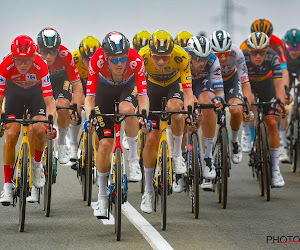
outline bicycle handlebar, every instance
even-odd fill
[[[259,102],[253,103],[251,104],[259,107],[260,107],[272,104],[278,104],[281,108],[282,109],[284,114],[283,117],[284,119],[286,115],[286,111],[283,103],[278,97],[276,100],[277,101],[269,102]]]
[[[76,124],[76,125],[80,125],[82,120],[82,119],[79,113],[78,114],[77,103],[72,103],[74,104],[70,104],[68,107],[62,106],[56,106],[56,110],[67,109],[72,110],[72,114],[70,114],[75,116]],[[79,106],[84,110],[84,105]]]

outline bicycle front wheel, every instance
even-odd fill
[[[93,175],[93,169],[94,165],[93,156],[94,151],[93,144],[93,134],[88,134],[87,145],[87,157],[86,176],[86,201],[88,206],[90,206],[92,197],[92,193]]]
[[[165,141],[163,141],[161,145],[162,149],[162,153],[161,172],[161,215],[161,222],[162,230],[166,230],[167,214],[167,200],[168,188],[169,186],[167,172],[168,174],[167,167],[168,169],[167,154],[167,142]]]
[[[198,142],[198,138],[197,134],[193,133],[192,134],[192,168],[193,174],[192,172],[193,178],[193,187],[194,191],[193,204],[194,218],[197,219],[198,219],[199,215],[199,198],[200,200],[199,193],[199,173],[200,175],[199,167],[200,161],[199,161]]]
[[[22,147],[22,153],[21,172],[21,180],[19,183],[19,231],[22,232],[24,231],[25,221],[26,204],[26,200],[28,192],[28,187],[27,182],[29,163],[28,152],[28,144],[24,143]]]
[[[53,157],[54,159],[53,152],[53,142],[52,140],[48,140],[46,152],[46,157],[45,176],[44,196],[44,206],[45,216],[48,217],[50,216],[51,194],[52,194],[52,178],[54,173],[53,172]]]
[[[266,200],[267,201],[271,200],[270,199],[271,174],[270,173],[271,166],[270,157],[268,153],[269,152],[268,145],[267,137],[266,128],[264,123],[260,123],[259,135],[260,139],[260,157],[261,167],[263,178],[264,195]]]
[[[88,149],[87,142],[88,144],[87,137],[86,137],[84,142],[81,142],[85,144],[85,148],[81,153],[80,166],[79,166],[81,169],[81,177],[82,193],[82,197],[83,201],[86,201],[87,199],[87,183],[88,169],[87,171],[88,165]]]
[[[121,235],[121,214],[122,194],[122,170],[121,157],[122,157],[120,148],[117,148],[115,152],[116,157],[115,174],[115,232],[117,236],[117,241],[120,241]]]
[[[299,115],[295,116],[297,117],[295,121],[293,121],[293,137],[294,137],[292,142],[291,143],[293,144],[292,153],[293,159],[292,168],[292,172],[296,173],[297,167],[299,170],[300,166],[300,161],[299,157],[300,151],[300,128],[299,119]],[[298,112],[298,110],[295,111]]]
[[[140,142],[138,150],[139,154],[139,162],[141,170],[142,176],[141,182],[140,185],[141,189],[141,193],[144,193],[144,169],[143,156],[143,152],[146,140],[146,135],[144,133],[140,132]]]
[[[221,146],[222,151],[221,156],[222,156],[221,160],[222,166],[221,171],[221,175],[222,195],[222,208],[224,208],[225,209],[227,205],[228,187],[228,179],[229,173],[230,159],[229,155],[228,138],[227,140],[228,137],[226,128],[221,128],[221,139],[222,137]]]

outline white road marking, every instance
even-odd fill
[[[122,205],[123,214],[129,219],[129,220],[140,232],[148,242],[154,250],[155,249],[173,249],[170,245],[159,233],[138,211],[128,202],[127,202]]]

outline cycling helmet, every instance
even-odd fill
[[[261,32],[254,32],[248,37],[247,42],[247,44],[249,49],[266,49],[269,45],[269,38],[265,33]]]
[[[57,31],[51,28],[45,28],[38,34],[37,41],[38,45],[40,49],[58,49],[61,43],[61,39]]]
[[[133,46],[136,51],[138,51],[143,47],[148,45],[149,39],[151,37],[151,33],[145,30],[143,30],[139,32],[134,36],[133,41]]]
[[[232,43],[232,41],[229,33],[224,30],[218,30],[214,32],[211,34],[210,39],[212,45],[212,49],[216,52],[224,52],[230,50]]]
[[[130,44],[128,39],[121,33],[117,32],[109,32],[105,37],[102,43],[102,47],[104,52],[107,56],[114,56],[127,54],[130,48]]]
[[[293,28],[295,29],[291,29],[287,31],[284,37],[284,42],[293,47],[299,47],[300,45],[300,30]]]
[[[171,35],[167,31],[163,30],[158,30],[152,34],[149,40],[149,47],[152,53],[160,55],[170,55],[174,47],[174,41]]]
[[[199,57],[207,57],[210,55],[212,48],[210,41],[205,37],[203,36],[193,36],[193,37],[189,39],[187,46],[188,50],[191,55],[195,55]]]
[[[186,47],[187,45],[188,40],[192,37],[194,36],[189,32],[187,31],[183,31],[179,33],[176,37],[174,42],[176,42],[174,43],[182,47]]]
[[[79,51],[82,57],[82,58],[86,58],[90,59],[96,51],[100,46],[98,39],[92,36],[86,36],[81,42],[79,46]]]
[[[251,26],[251,33],[256,32],[264,32],[268,36],[270,37],[272,35],[273,31],[273,26],[271,22],[266,19],[258,19],[254,21]]]
[[[21,36],[17,36],[13,41],[11,47],[11,52],[13,56],[18,57],[32,57],[34,56],[36,51],[36,47],[34,41],[29,36],[25,35],[19,35]]]

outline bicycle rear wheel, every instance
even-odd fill
[[[194,217],[196,219],[198,219],[199,215],[199,198],[200,200],[199,193],[199,173],[200,175],[199,167],[200,161],[199,161],[198,142],[198,138],[197,134],[193,133],[192,134],[192,170],[193,180],[192,178],[193,186],[193,193],[194,193],[192,201],[193,205]]]
[[[93,169],[94,165],[93,156],[94,152],[93,143],[93,134],[88,134],[87,141],[87,157],[86,176],[86,201],[88,206],[90,206],[92,197],[92,193],[93,175]]]
[[[120,148],[117,148],[115,152],[116,156],[115,175],[115,221],[115,232],[117,236],[117,241],[120,241],[121,235],[121,214],[122,194],[122,174],[121,156],[121,152]]]
[[[24,143],[22,147],[22,153],[21,172],[21,180],[19,183],[19,231],[22,232],[24,231],[25,221],[26,204],[26,200],[28,192],[28,188],[27,181],[29,162],[28,155],[28,144]]]
[[[266,201],[269,201],[270,199],[271,176],[271,175],[270,171],[271,167],[270,157],[268,153],[269,152],[268,145],[267,137],[266,128],[264,123],[260,123],[260,131],[259,135],[260,139],[260,151],[261,167],[263,176],[263,180],[264,194]]]
[[[87,163],[88,156],[88,152],[87,137],[84,142],[81,142],[85,144],[85,148],[81,153],[81,159],[80,166],[79,166],[81,169],[81,177],[82,193],[82,197],[83,201],[86,201],[87,199],[87,167],[88,161]]]
[[[53,150],[53,142],[52,140],[48,140],[46,152],[46,157],[45,176],[44,196],[44,206],[45,216],[48,217],[50,216],[51,196],[52,194],[52,182],[53,178],[52,178],[54,173],[53,172],[53,157],[54,159]]]
[[[293,122],[293,140],[291,143],[293,144],[292,153],[293,158],[292,171],[293,172],[295,173],[298,167],[299,170],[300,168],[300,156],[299,158],[300,150],[300,130],[299,119],[299,115],[296,115],[297,119],[294,121]],[[297,110],[296,112],[298,112]]]
[[[162,153],[161,172],[161,180],[162,184],[161,189],[161,222],[162,230],[166,230],[167,214],[167,197],[169,184],[168,181],[167,170],[168,166],[167,161],[167,145],[166,141],[163,141],[161,145],[162,149]]]

